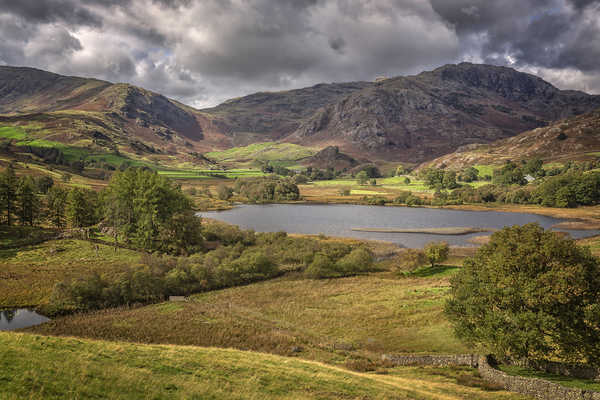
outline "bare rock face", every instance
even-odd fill
[[[310,117],[315,111],[324,106],[334,103],[352,93],[374,85],[369,82],[351,82],[345,83],[318,84],[314,86],[305,88],[278,92],[261,92],[242,97],[229,100],[215,107],[200,111],[205,114],[210,116],[214,125],[221,131],[227,135],[243,134],[252,133],[263,139],[278,139],[294,132],[306,118]]]
[[[524,131],[545,125],[558,119],[587,112],[600,106],[600,97],[574,91],[562,91],[537,77],[516,71],[510,68],[464,63],[457,65],[449,65],[413,76],[388,79],[351,94],[338,102],[321,108],[289,137],[288,141],[305,144],[335,143],[351,154],[366,154],[372,157],[405,161],[421,162],[454,151],[460,146],[476,143],[486,143],[512,136]]]
[[[193,114],[178,106],[164,96],[141,89],[130,85],[126,85],[126,94],[124,100],[125,103],[120,110],[126,118],[136,120],[139,125],[146,127],[153,125],[165,127],[195,139],[202,139],[202,129]]]

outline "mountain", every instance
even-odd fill
[[[111,153],[128,155],[137,158],[152,155],[157,161],[176,155],[193,162],[197,154],[219,145],[219,141],[204,140],[202,125],[208,123],[197,111],[159,94],[128,84],[113,84],[102,80],[63,76],[31,68],[0,66],[0,123],[20,129],[19,144],[35,146],[75,147],[90,154],[101,153]]]
[[[236,146],[243,146],[258,141],[271,141],[280,139],[296,131],[304,120],[308,118],[322,107],[336,102],[357,91],[373,86],[371,82],[352,82],[344,83],[319,84],[311,87],[286,91],[274,92],[261,92],[242,97],[229,100],[215,107],[201,110],[200,112],[209,118],[215,131],[232,138],[232,144]]]
[[[72,147],[78,149],[64,152],[70,162],[99,154],[109,154],[142,160],[149,163],[178,164],[203,164],[207,162],[201,153],[264,142],[278,142],[300,144],[312,149],[339,148],[337,153],[330,149],[313,161],[317,163],[349,165],[349,159],[339,159],[341,153],[360,160],[422,162],[450,153],[463,145],[489,143],[569,117],[586,113],[600,107],[600,97],[581,92],[560,90],[537,77],[504,67],[463,63],[456,65],[448,65],[416,75],[366,82],[320,84],[306,88],[277,92],[261,92],[227,101],[215,107],[198,110],[156,93],[132,85],[85,78],[64,76],[31,68],[1,66],[0,71],[0,126],[19,128],[19,132],[0,132],[0,138],[11,154],[40,153],[39,147]],[[49,155],[53,159],[60,158],[55,152]],[[47,158],[47,151],[41,151],[43,159]]]
[[[524,132],[516,136],[485,145],[473,145],[463,146],[454,152],[435,159],[425,165],[438,167],[445,166],[457,169],[470,165],[483,164],[500,164],[507,160],[513,160],[530,159],[536,157],[548,161],[562,161],[591,159],[600,157],[600,108],[595,111],[555,122],[548,126]]]
[[[513,136],[523,131],[542,126],[559,119],[583,113],[600,107],[600,96],[594,96],[581,92],[560,90],[540,78],[505,67],[463,63],[456,65],[448,65],[415,76],[399,77],[380,81],[359,91],[354,92],[337,102],[321,108],[285,140],[296,143],[308,143],[312,146],[338,145],[345,152],[356,155],[360,154],[387,160],[421,162],[454,151],[460,146],[472,143],[489,143],[502,138]]]

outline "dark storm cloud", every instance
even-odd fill
[[[39,22],[46,23],[60,21],[80,25],[90,25],[99,26],[102,22],[102,18],[89,10],[85,5],[87,1],[82,4],[78,1],[72,0],[0,0],[0,10],[5,13],[9,13],[25,19],[30,22]]]
[[[600,91],[600,0],[296,0],[0,0],[0,63],[32,66],[61,73],[130,82],[195,105],[211,104],[232,97],[260,90],[276,90],[334,81],[364,80],[411,73],[462,60],[510,65],[539,75],[562,87]]]

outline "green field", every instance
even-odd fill
[[[27,136],[26,132],[22,129],[18,127],[6,126],[2,127],[0,127],[0,138],[20,140],[26,139],[28,137]]]
[[[267,175],[258,169],[239,169],[217,170],[196,169],[178,170],[171,170],[161,169],[157,171],[160,175],[163,175],[173,179],[208,179],[213,178],[217,175],[225,177],[229,179],[259,177]]]
[[[271,161],[281,163],[294,163],[301,159],[309,157],[315,154],[318,150],[290,143],[263,142],[265,143],[257,143],[242,147],[236,147],[226,150],[206,153],[205,156],[218,162],[227,163],[246,163],[256,161],[263,161],[261,162]]]

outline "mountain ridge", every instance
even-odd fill
[[[199,159],[194,154],[269,141],[289,142],[320,149],[333,146],[352,157],[371,160],[421,163],[452,152],[465,145],[490,143],[573,116],[600,109],[600,96],[572,90],[560,90],[537,76],[517,71],[511,68],[479,64],[461,63],[447,65],[415,75],[401,76],[369,82],[321,83],[310,87],[276,92],[260,92],[229,100],[212,108],[196,109],[154,92],[126,83],[112,83],[97,79],[65,76],[33,68],[0,66],[0,114],[18,126],[30,126],[33,119],[40,126],[36,138],[89,145],[92,150],[116,151],[164,159],[175,156],[191,162]],[[107,138],[103,143],[98,137]]]

